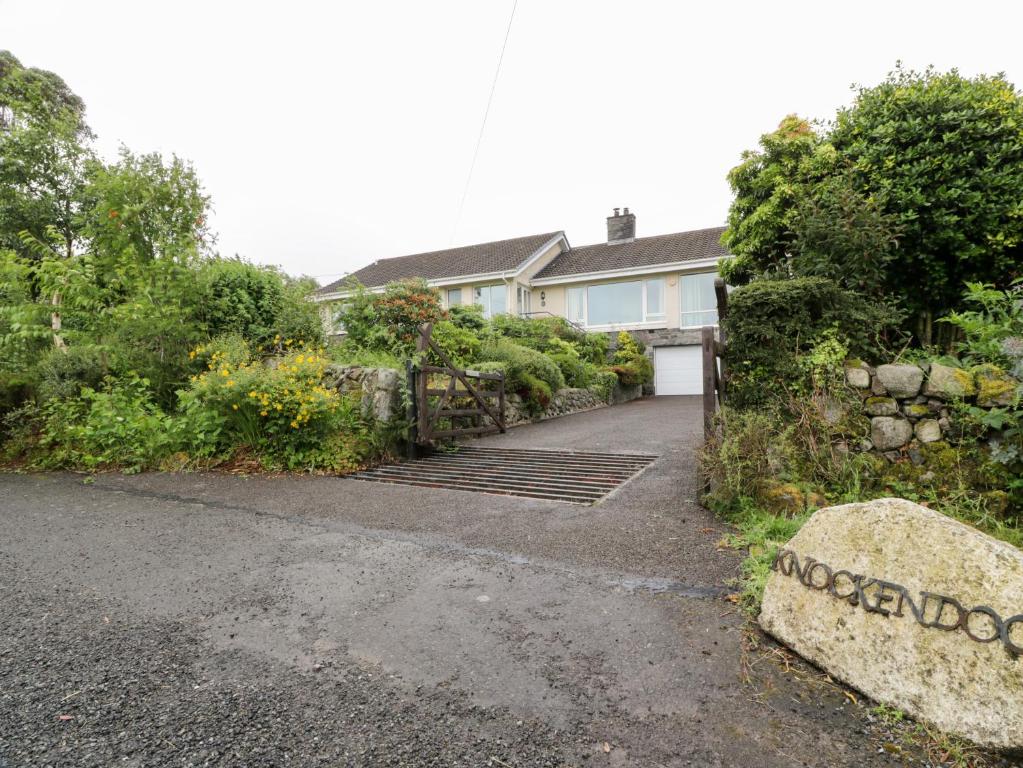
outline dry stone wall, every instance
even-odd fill
[[[325,371],[324,386],[345,393],[360,393],[362,414],[381,422],[391,422],[405,417],[403,391],[406,384],[405,374],[393,369],[356,366],[332,365]],[[506,401],[506,424],[512,425],[543,420],[600,407],[610,404],[592,390],[576,388],[564,388],[554,393],[546,409],[541,414],[530,410],[517,394],[508,394]],[[641,387],[623,387],[617,384],[609,400],[615,404],[627,402],[642,395]]]
[[[966,401],[983,408],[1006,406],[1016,402],[1022,384],[1011,375],[994,366],[981,366],[968,370],[939,363],[909,364],[887,364],[874,367],[858,361],[847,365],[845,373],[847,383],[861,394],[863,414],[870,420],[869,437],[858,448],[882,453],[891,460],[897,460],[906,451],[913,457],[913,448],[922,444],[933,443],[948,437],[954,430],[953,402]]]

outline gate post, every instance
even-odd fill
[[[716,408],[717,382],[717,359],[715,346],[714,329],[710,326],[703,326],[701,330],[703,381],[703,410],[705,439],[710,437],[712,433]]]
[[[418,442],[418,414],[416,378],[417,374],[413,360],[406,360],[407,401],[406,408],[406,419],[408,423],[408,428],[406,444],[406,458],[414,459],[419,457]]]

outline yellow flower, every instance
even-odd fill
[[[277,409],[275,410],[281,411],[283,407],[281,403],[277,403],[275,407]]]
[[[300,364],[304,362],[304,356],[300,355],[296,358],[296,364]]]
[[[266,410],[262,410],[260,413],[260,414],[262,417],[266,417],[268,414]]]
[[[299,426],[299,424],[295,421],[293,420],[291,423],[291,427],[297,429]]]
[[[220,371],[220,375],[224,377],[228,377],[229,375],[229,370],[225,368]]]
[[[236,404],[232,404],[232,409],[234,410],[238,410],[238,405]]]
[[[196,356],[196,351],[193,350],[189,352],[189,357],[190,359],[194,359]]]
[[[253,399],[257,397],[257,393],[253,390],[248,393],[248,397],[253,398]]]
[[[233,387],[235,383],[233,380],[228,380],[226,384],[227,387]]]

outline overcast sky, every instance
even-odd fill
[[[878,82],[899,58],[912,67],[958,68],[966,74],[1003,72],[1023,86],[1023,4],[1016,2],[703,3],[519,0],[466,205],[456,228],[458,209],[510,14],[513,0],[441,0],[406,2],[116,2],[0,0],[0,48],[9,48],[24,64],[56,71],[84,99],[101,154],[113,158],[121,142],[138,152],[175,153],[194,162],[213,200],[219,251],[328,280],[378,258],[561,229],[576,246],[605,239],[604,217],[617,205],[632,208],[640,236],[721,225],[731,197],[724,176],[741,154],[789,113],[826,119],[851,98],[850,84]]]

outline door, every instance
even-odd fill
[[[655,395],[702,395],[702,348],[698,345],[654,347],[655,387]]]

